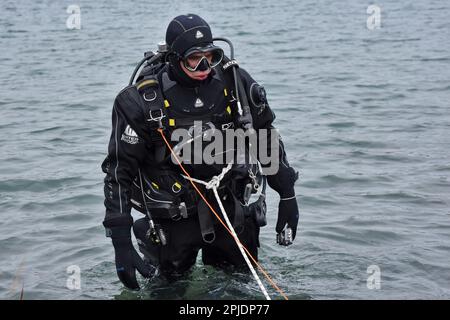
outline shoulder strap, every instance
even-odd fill
[[[135,86],[139,94],[143,101],[141,105],[145,118],[146,124],[150,132],[156,131],[159,128],[164,128],[167,120],[165,108],[167,105],[164,99],[157,77],[153,75],[149,76],[145,76],[142,80],[135,84]],[[158,137],[155,141],[152,138],[152,142],[157,142],[161,140]],[[159,137],[159,133],[157,136]]]
[[[156,163],[160,163],[165,159],[166,151],[165,144],[164,144],[160,135],[157,131],[157,129],[167,127],[167,119],[166,110],[167,104],[164,98],[156,75],[151,75],[149,76],[144,76],[142,80],[138,82],[135,86],[143,101],[141,105],[145,116],[146,126],[150,140],[151,145],[154,151],[154,159]]]

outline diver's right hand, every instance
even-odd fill
[[[127,288],[135,290],[139,290],[140,288],[137,282],[136,277],[136,269],[145,277],[150,277],[151,273],[151,270],[144,262],[133,246],[130,235],[130,237],[121,237],[117,238],[113,237],[112,238],[113,245],[115,249],[115,259],[117,274],[120,280]]]

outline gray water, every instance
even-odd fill
[[[301,213],[298,235],[294,245],[283,249],[274,243],[278,195],[269,192],[269,225],[262,229],[260,259],[262,265],[291,299],[450,299],[450,21],[450,3],[446,1],[375,1],[381,8],[381,29],[369,30],[366,25],[368,1],[232,1],[228,2],[200,1],[191,4],[180,1],[144,1],[129,3],[102,0],[92,1],[23,1],[1,0],[0,8],[0,299],[18,299],[23,285],[25,299],[184,299],[263,299],[254,281],[245,274],[230,274],[204,267],[199,260],[190,276],[174,284],[158,278],[147,284],[140,280],[145,289],[138,293],[125,290],[115,275],[113,248],[101,225],[104,216],[101,162],[105,158],[111,127],[111,112],[114,97],[127,83],[131,73],[144,51],[154,50],[172,17],[193,11],[209,21],[215,36],[226,36],[234,42],[238,61],[266,88],[270,104],[277,116],[276,125],[283,136],[291,165],[301,170],[301,180],[296,186]],[[78,4],[81,9],[81,30],[66,29],[67,5]],[[66,269],[74,264],[81,269],[81,290],[70,290],[65,286],[69,275]],[[367,268],[374,265],[380,268],[381,288],[369,289]],[[268,289],[273,298],[280,298],[273,289]]]

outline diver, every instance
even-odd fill
[[[260,85],[234,60],[227,57],[222,48],[216,45],[209,24],[196,14],[179,15],[168,24],[165,40],[166,46],[162,45],[159,53],[146,56],[144,66],[137,75],[137,79],[119,93],[114,102],[112,114],[112,127],[107,156],[101,165],[105,175],[104,186],[106,214],[103,223],[107,236],[111,238],[115,253],[115,261],[118,277],[125,286],[131,289],[139,289],[136,277],[136,269],[145,277],[150,277],[156,273],[161,273],[170,277],[185,274],[195,263],[200,249],[203,264],[222,268],[246,266],[233,238],[211,213],[211,209],[193,188],[189,180],[177,164],[172,161],[171,151],[163,140],[162,133],[168,137],[177,127],[195,132],[195,121],[202,121],[201,135],[206,129],[226,130],[240,127],[253,130],[257,133],[262,129],[273,129],[274,114],[268,104],[264,88]],[[277,242],[281,245],[290,245],[296,236],[299,213],[294,187],[299,174],[289,165],[282,141],[278,139],[279,168],[275,174],[263,175],[264,169],[254,164],[242,165],[233,165],[231,171],[223,176],[218,192],[241,242],[256,259],[259,245],[259,231],[266,223],[264,198],[266,183],[279,194],[278,217],[276,226]],[[192,177],[206,181],[221,173],[226,165],[197,163],[186,161],[184,166]],[[211,191],[203,186],[201,190],[214,208],[219,208]],[[145,215],[135,222],[131,215],[132,207]],[[145,258],[140,256],[133,245],[131,229],[136,237],[139,249]],[[260,195],[257,201],[249,205],[248,197],[258,191]]]

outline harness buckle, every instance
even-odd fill
[[[188,215],[187,208],[185,202],[181,202],[179,206],[181,217],[186,219],[187,217],[188,219]]]
[[[150,121],[154,121],[158,122],[158,127],[162,129],[163,128],[162,123],[162,119],[166,117],[167,116],[163,113],[162,109],[158,109],[158,110],[150,110],[149,113],[150,118],[145,120]],[[159,114],[154,114],[156,115],[151,114],[154,112],[156,113],[159,111]]]
[[[187,209],[185,202],[181,202],[179,206],[177,207],[172,208],[173,209],[172,210],[176,212],[176,214],[170,216],[171,220],[174,221],[178,221],[182,219],[183,217],[184,219],[188,218],[188,214]],[[170,210],[169,208],[169,213],[170,215],[170,211],[171,209]]]

